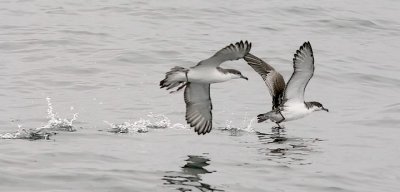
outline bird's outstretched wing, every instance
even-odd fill
[[[272,103],[272,109],[276,108],[280,105],[282,101],[285,88],[285,83],[284,79],[280,73],[278,72],[271,66],[259,58],[249,53],[245,55],[244,59],[262,78],[269,89],[270,94],[273,98]]]
[[[211,57],[205,60],[200,61],[195,67],[208,67],[212,66],[217,67],[222,63],[226,61],[242,59],[250,50],[251,48],[251,43],[247,41],[243,42],[244,41],[241,41],[234,44],[231,44],[220,50]]]
[[[287,84],[285,91],[284,98],[285,102],[304,102],[304,95],[305,89],[309,81],[312,77],[314,72],[314,62],[313,51],[310,42],[305,42],[296,52],[294,55],[293,62],[294,71],[290,79]]]
[[[212,105],[210,95],[210,84],[192,83],[187,83],[184,94],[184,98],[186,105],[186,120],[189,125],[194,128],[195,132],[199,134],[205,134],[210,132],[212,128]]]

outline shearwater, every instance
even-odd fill
[[[248,54],[251,48],[251,43],[246,41],[241,41],[234,44],[231,44],[222,49],[209,58],[201,61],[193,67],[187,68],[176,66],[166,73],[166,77],[160,83],[160,88],[165,88],[168,90],[179,86],[176,90],[171,92],[175,92],[185,88],[184,94],[184,98],[186,105],[186,121],[199,135],[209,133],[212,128],[212,105],[210,95],[210,84],[222,82],[234,79],[242,78],[248,80],[248,78],[242,75],[240,71],[233,69],[226,69],[219,67],[224,61],[237,60],[242,58],[247,54]]]
[[[286,85],[282,75],[271,66],[262,60],[250,53],[246,54],[244,58],[247,62],[262,78],[269,89],[270,94],[272,97],[272,109],[269,113],[261,114],[257,116],[259,124],[260,123],[267,120],[270,120],[278,125],[278,128],[281,128],[280,123],[282,122],[299,119],[304,117],[315,111],[323,110],[329,112],[329,110],[323,107],[321,103],[315,101],[307,102],[304,101],[304,95],[305,89],[309,81],[312,77],[314,73],[314,60],[313,51],[310,42],[306,42],[295,52],[293,60],[293,65],[294,71],[290,79]]]

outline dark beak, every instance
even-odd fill
[[[329,109],[323,108],[321,109],[324,110],[324,111],[329,112]]]
[[[241,75],[240,79],[241,78],[248,80],[248,78],[242,75]]]

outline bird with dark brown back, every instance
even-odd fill
[[[257,116],[259,124],[260,123],[267,120],[270,120],[278,125],[278,128],[281,128],[280,123],[282,122],[294,120],[304,117],[315,111],[319,111],[323,110],[329,113],[329,110],[323,107],[321,103],[315,101],[307,102],[304,101],[304,95],[305,89],[309,81],[312,77],[314,73],[314,60],[313,51],[310,42],[306,42],[295,52],[293,60],[293,64],[294,72],[286,85],[285,82],[281,74],[278,72],[271,66],[259,58],[249,53],[243,58],[262,78],[267,86],[272,97],[272,109],[269,113],[260,114]]]

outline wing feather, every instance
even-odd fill
[[[281,74],[278,72],[271,66],[259,58],[255,56],[250,53],[249,53],[245,55],[244,59],[262,78],[269,89],[270,95],[271,95],[273,99],[272,101],[273,105],[272,109],[274,109],[278,107],[281,103],[285,87],[285,82]]]
[[[189,125],[194,128],[195,132],[199,134],[205,134],[210,132],[212,128],[212,105],[210,95],[210,84],[192,83],[187,83],[184,94],[184,97],[186,105],[186,120]]]
[[[244,42],[242,41],[238,42],[234,43],[236,44],[231,44],[220,50],[211,57],[198,63],[195,67],[199,67],[208,66],[206,67],[212,66],[217,67],[221,64],[226,61],[237,60],[243,58],[250,51],[251,47],[251,43],[247,41]]]
[[[314,62],[313,51],[310,42],[305,42],[296,52],[294,55],[293,62],[294,71],[290,79],[287,84],[285,91],[284,98],[285,102],[304,102],[304,95],[305,89],[308,83],[312,77],[314,73]]]

